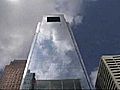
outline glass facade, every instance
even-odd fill
[[[37,84],[39,86],[37,82],[39,81],[48,82],[53,81],[52,84],[56,84],[57,87],[62,88],[62,86],[60,86],[60,82],[62,81],[64,82],[63,86],[67,87],[68,84],[65,85],[65,83],[68,83],[72,85],[68,85],[72,87],[73,83],[73,81],[77,82],[76,79],[79,80],[81,85],[77,85],[84,89],[90,89],[91,86],[90,85],[89,80],[86,73],[84,65],[75,41],[74,38],[74,37],[68,23],[67,24],[63,15],[46,15],[45,17],[44,15],[42,22],[38,24],[35,37],[33,42],[32,45],[27,62],[23,77],[21,85],[21,89],[23,88],[25,80],[27,73],[28,70],[30,70],[30,73],[35,73],[36,86],[35,84],[35,89]],[[49,88],[49,84],[45,86]],[[54,80],[57,80],[57,83],[55,83],[56,81]],[[42,85],[41,83],[40,85]],[[58,83],[58,87],[57,85]]]
[[[67,90],[65,89],[69,90],[73,89],[71,90],[77,90],[75,89],[80,90],[81,88],[80,84],[81,86],[80,81],[79,79],[73,79],[75,80],[71,79],[65,79],[67,80],[63,79],[65,80],[40,80],[36,81],[35,88],[36,89],[40,89],[41,90],[48,89],[46,90],[52,89],[57,90],[55,89],[63,90]]]

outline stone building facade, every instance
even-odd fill
[[[16,90],[20,89],[20,86],[23,74],[26,63],[26,60],[16,60],[12,61],[9,65],[6,65],[4,71],[2,75],[2,77],[0,81],[0,89],[5,89]]]

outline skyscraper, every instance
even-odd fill
[[[95,85],[97,89],[110,90],[116,90],[120,89],[120,55],[112,55],[108,56],[102,56],[100,63],[98,72],[97,76],[96,85]]]
[[[9,90],[19,90],[20,89],[20,85],[22,80],[23,73],[25,68],[26,62],[26,60],[15,60],[11,62],[10,65],[6,65],[6,66],[3,73],[2,77],[0,81],[0,89]]]
[[[26,78],[28,78],[28,73],[29,70],[30,72],[29,73],[35,73],[34,78],[35,81],[32,88],[44,90],[42,89],[62,89],[60,90],[67,89],[74,89],[72,90],[81,89],[90,89],[91,87],[91,85],[87,75],[86,70],[84,66],[83,61],[82,59],[75,40],[71,29],[69,25],[65,20],[64,16],[55,14],[56,15],[48,15],[44,16],[41,23],[39,22],[37,26],[36,32],[31,48],[28,58],[26,67],[24,73],[21,85],[21,89],[31,89],[31,85],[26,83]],[[29,76],[29,77],[33,77],[31,76]]]

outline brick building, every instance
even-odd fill
[[[0,82],[0,89],[9,89],[14,90],[12,89],[16,90],[20,88],[20,86],[23,74],[26,63],[26,60],[16,60],[12,61],[9,65],[6,65],[1,79]]]

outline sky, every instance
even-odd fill
[[[0,69],[2,69],[5,65],[11,63],[9,62],[15,59],[27,59],[27,58],[29,51],[35,32],[36,26],[39,21],[41,21],[43,15],[48,14],[57,13],[61,13],[65,14],[65,17],[69,23],[70,23],[77,42],[82,56],[87,70],[92,81],[94,84],[95,80],[97,71],[100,58],[102,55],[119,54],[120,54],[120,39],[119,41],[120,35],[120,11],[119,13],[120,7],[120,1],[118,0],[28,0],[0,0]]]
[[[9,63],[11,60],[16,59],[26,59],[28,55],[29,51],[33,38],[36,29],[37,23],[41,21],[43,15],[55,13],[64,13],[66,18],[69,23],[71,23],[76,16],[79,17],[81,17],[77,14],[82,12],[82,6],[83,0],[62,0],[40,0],[34,1],[36,0],[30,0],[29,2],[26,0],[0,0],[0,56],[1,60],[0,68]]]
[[[74,31],[76,39],[77,39],[78,45],[80,47],[81,53],[83,57],[85,64],[86,64],[88,73],[89,73],[93,83],[95,83],[95,79],[99,64],[100,59],[102,55],[119,55],[120,53],[120,17],[120,11],[119,13],[120,7],[120,1],[118,0],[99,0],[96,2],[89,2],[85,7],[85,11],[84,18],[82,21],[81,25],[78,25],[73,28],[75,29]]]

